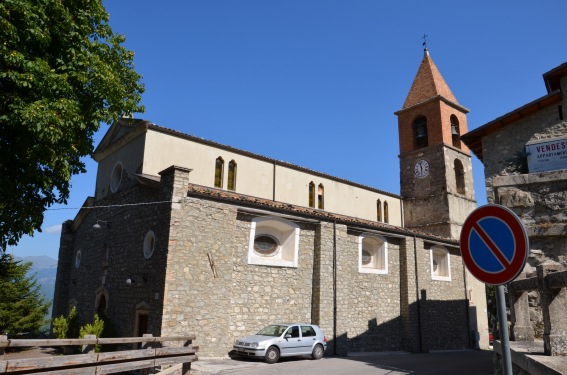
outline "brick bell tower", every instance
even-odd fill
[[[397,111],[400,148],[400,177],[405,227],[455,239],[459,238],[462,225],[470,212],[476,208],[473,183],[471,155],[466,145],[459,138],[468,131],[466,114],[470,111],[459,104],[431,58],[426,48],[422,61],[402,109]]]

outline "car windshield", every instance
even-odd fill
[[[264,328],[257,333],[259,335],[270,336],[277,337],[282,335],[283,333],[288,327],[287,325],[269,325]]]

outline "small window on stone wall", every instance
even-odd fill
[[[123,167],[121,162],[117,162],[114,167],[111,175],[110,184],[110,189],[112,193],[116,192],[120,186],[123,172]]]
[[[364,273],[373,273],[384,274],[388,273],[388,266],[387,243],[384,237],[376,235],[363,233],[358,240],[359,262],[359,272]]]
[[[292,222],[278,218],[267,218],[263,217],[253,219],[251,224],[250,239],[248,255],[248,264],[288,267],[298,267],[298,256],[299,236],[300,230],[298,225]]]
[[[74,264],[75,268],[79,268],[80,267],[82,255],[81,250],[78,250],[75,256],[75,259]]]
[[[451,281],[450,263],[450,255],[448,251],[445,247],[436,245],[436,246],[431,247],[430,251],[431,271],[432,279],[434,280]]]
[[[146,234],[144,239],[143,248],[143,253],[145,258],[148,259],[152,256],[154,251],[155,245],[155,235],[153,231],[149,230]]]
[[[463,196],[466,192],[465,187],[465,173],[464,168],[462,163],[459,159],[455,159],[454,162],[454,169],[455,177],[456,189],[458,194],[463,194]]]

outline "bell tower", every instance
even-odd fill
[[[459,238],[462,225],[470,212],[476,208],[474,193],[471,156],[468,148],[460,139],[460,135],[468,132],[466,114],[470,111],[459,104],[431,58],[426,48],[422,61],[402,109],[397,111],[400,148],[400,177],[405,227],[455,239]]]

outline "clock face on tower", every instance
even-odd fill
[[[421,178],[428,176],[429,172],[429,164],[426,160],[422,159],[421,159],[416,162],[416,163],[414,167],[414,172],[416,177]]]

